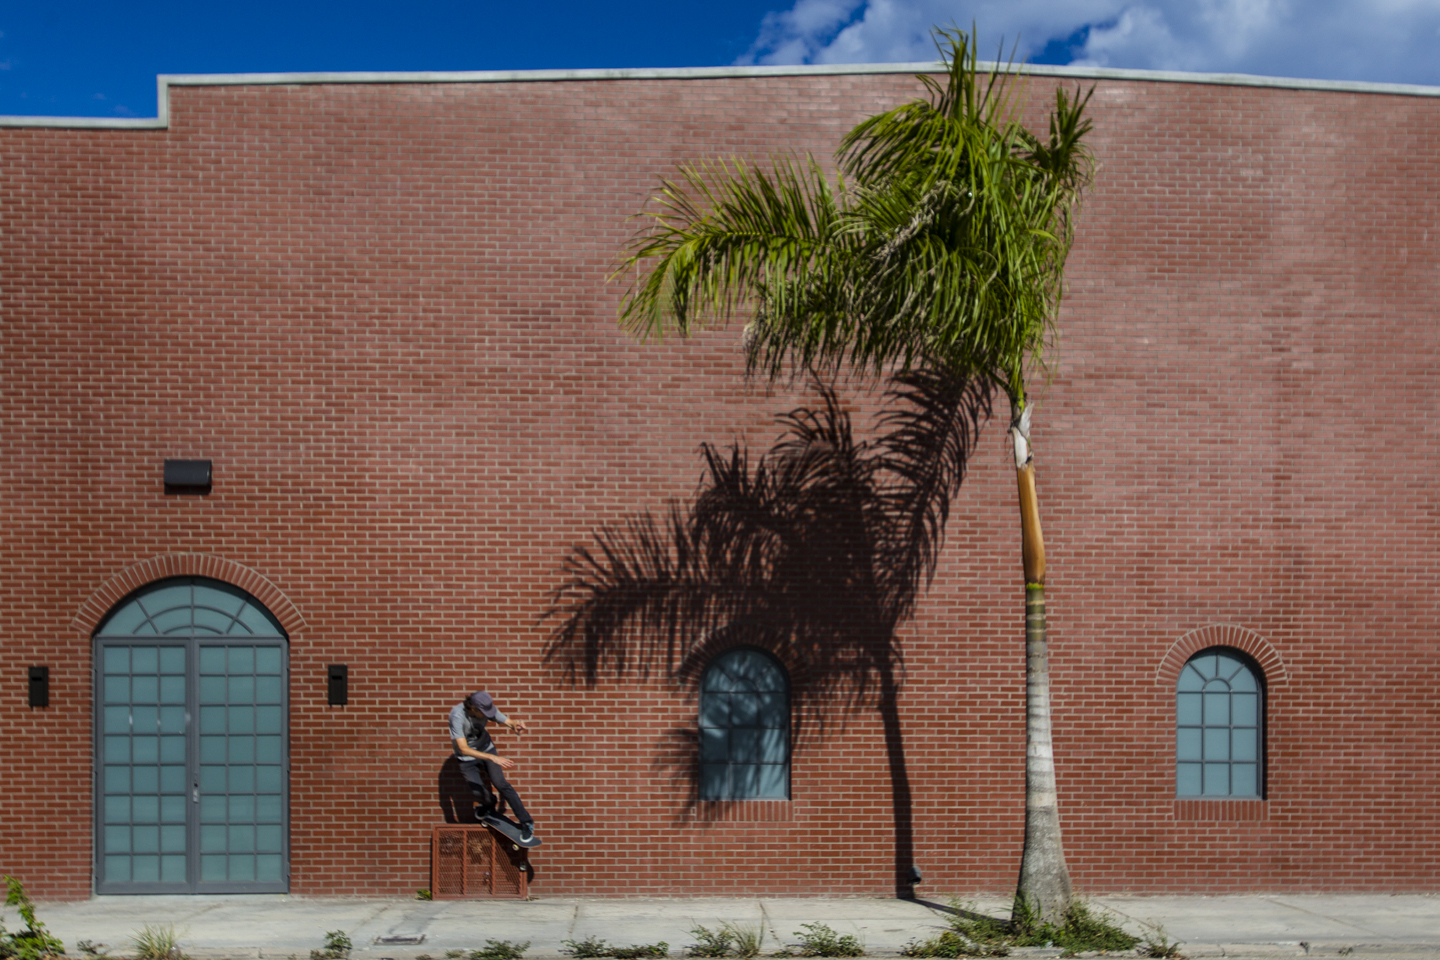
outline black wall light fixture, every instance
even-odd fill
[[[30,666],[28,670],[28,700],[30,708],[39,707],[43,708],[49,706],[49,671],[48,666],[41,665],[37,666]]]
[[[338,705],[342,706],[348,704],[348,664],[330,664],[327,669],[328,673],[327,696],[329,705],[334,706]]]
[[[166,494],[209,494],[212,486],[212,460],[165,459],[164,464],[164,485]]]

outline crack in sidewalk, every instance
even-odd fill
[[[1346,920],[1320,914],[1305,909],[1272,896],[1260,898],[1267,902],[1286,907],[1306,915],[1351,928],[1371,936],[1383,936],[1382,934]]]

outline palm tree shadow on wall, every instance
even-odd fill
[[[576,547],[565,561],[565,578],[546,617],[553,625],[544,658],[563,667],[570,682],[593,686],[602,675],[662,676],[696,694],[703,668],[716,653],[739,644],[757,645],[778,657],[792,675],[792,742],[798,751],[809,738],[824,737],[828,719],[874,707],[882,719],[891,785],[896,893],[910,898],[916,881],[911,796],[898,705],[904,662],[895,632],[913,613],[918,595],[933,576],[952,499],[960,489],[982,422],[990,416],[990,388],[930,370],[912,370],[890,378],[873,440],[859,443],[833,386],[815,378],[819,403],[784,414],[782,438],[753,465],[743,445],[701,447],[705,468],[695,498],[687,505],[672,502],[662,521],[645,512],[597,533],[592,547]],[[688,772],[692,806],[699,798],[698,731],[680,729],[671,733],[669,760]],[[857,798],[857,817],[880,816],[864,798]]]

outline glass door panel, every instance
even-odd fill
[[[240,644],[204,644],[199,650],[200,884],[280,883],[283,879],[284,832],[283,751],[283,660],[279,646]]]
[[[188,661],[186,645],[105,646],[102,657],[101,754],[101,822],[102,876],[108,886],[142,884],[150,889],[183,890],[187,888],[187,721],[186,698]]]

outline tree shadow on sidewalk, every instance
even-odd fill
[[[571,681],[593,685],[602,674],[648,678],[658,673],[694,692],[705,665],[718,652],[742,643],[769,650],[792,672],[792,741],[798,749],[808,737],[821,737],[832,714],[874,707],[882,719],[890,775],[896,895],[911,898],[916,874],[910,788],[898,704],[904,665],[895,630],[913,614],[918,594],[933,575],[952,498],[959,491],[981,425],[991,412],[989,389],[924,369],[890,379],[874,441],[859,442],[833,387],[816,381],[819,402],[780,417],[785,432],[776,444],[753,465],[743,445],[701,447],[706,470],[690,504],[672,503],[662,521],[647,512],[596,534],[594,546],[575,548],[565,562],[566,581],[556,590],[547,617],[554,623],[545,656],[565,669]],[[692,802],[699,797],[698,752],[693,731],[672,731],[671,758],[689,769]]]

